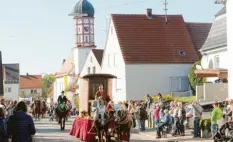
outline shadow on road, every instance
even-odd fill
[[[40,128],[36,128],[36,133],[69,133],[70,131],[71,130],[66,130],[62,131],[59,129],[48,129],[44,128],[46,129]]]
[[[61,125],[57,123],[59,122],[50,122],[52,123],[44,122],[35,122],[34,120],[34,124],[37,125],[55,125],[53,124]],[[72,125],[74,123],[72,122],[67,122],[64,124],[68,125]]]

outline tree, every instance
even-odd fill
[[[197,77],[195,73],[194,74],[194,70],[196,70],[196,65],[201,65],[201,63],[202,62],[198,61],[194,63],[191,67],[188,74],[188,78],[191,86],[194,92],[196,89],[196,85],[201,84],[205,82],[205,78],[201,78]]]
[[[51,92],[52,88],[52,86],[55,81],[56,80],[54,75],[52,74],[48,74],[44,76],[42,80],[42,96],[43,98],[47,98],[48,94]]]
[[[24,98],[25,96],[25,92],[23,90],[20,95],[21,98]]]

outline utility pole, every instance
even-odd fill
[[[168,3],[167,0],[165,0],[164,4],[165,8],[164,7],[165,15],[165,22],[168,23],[167,14],[168,9],[167,8]]]
[[[101,30],[101,31],[106,32],[106,39],[108,35],[108,28],[109,22],[109,18],[105,18],[106,25],[105,30]]]

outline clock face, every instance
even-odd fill
[[[84,31],[86,32],[89,32],[89,27],[84,27]]]

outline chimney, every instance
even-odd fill
[[[26,73],[27,76],[29,76],[29,73]]]
[[[63,59],[62,64],[63,66],[64,64],[66,60],[67,59]]]
[[[146,15],[148,19],[152,19],[152,9],[151,8],[147,8],[146,11]]]

